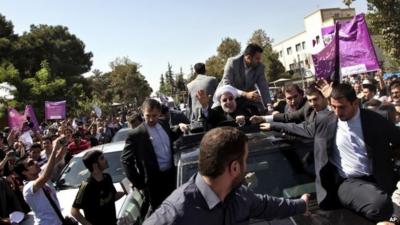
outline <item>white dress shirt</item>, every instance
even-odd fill
[[[147,125],[145,125],[149,135],[156,155],[160,170],[165,171],[171,168],[172,164],[171,159],[172,158],[170,146],[170,140],[168,135],[161,125],[158,122],[155,126],[151,127],[146,124]]]
[[[372,171],[372,162],[368,157],[367,152],[365,146],[360,115],[360,110],[356,109],[358,110],[355,116],[351,119],[347,121],[342,121],[339,119],[337,123],[336,137],[335,140],[334,150],[329,160],[338,170],[339,175],[344,178],[359,177],[371,175]]]

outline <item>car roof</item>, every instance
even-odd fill
[[[249,149],[249,154],[257,154],[257,152],[268,153],[283,150],[281,149],[292,148],[292,146],[284,142],[282,142],[283,138],[277,137],[277,132],[254,132],[252,133],[247,133],[246,135],[249,139],[248,143]],[[181,151],[178,156],[182,163],[187,164],[185,163],[193,162],[198,160],[199,150],[198,144],[196,145],[192,145],[188,148],[179,150]]]
[[[102,153],[108,153],[122,151],[125,145],[125,142],[123,141],[119,141],[121,142],[116,142],[100,145],[98,145],[83,151],[76,155],[74,156],[77,157],[83,157],[84,154],[88,151],[99,150],[104,152]]]

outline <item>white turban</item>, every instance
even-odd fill
[[[239,95],[239,94],[238,90],[230,85],[226,85],[219,87],[216,91],[214,95],[214,102],[218,102],[220,101],[220,97],[224,94],[228,92],[231,93],[236,99]]]

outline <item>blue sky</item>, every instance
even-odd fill
[[[299,32],[303,31],[303,17],[318,9],[336,7],[345,7],[341,0],[283,0],[277,1],[255,0],[206,0],[202,1],[182,0],[159,0],[147,1],[125,0],[104,1],[86,0],[0,0],[0,13],[13,22],[15,32],[21,34],[29,29],[30,24],[43,24],[67,26],[71,32],[79,37],[86,45],[86,51],[90,51],[94,54],[92,70],[97,69],[106,72],[110,70],[109,63],[117,57],[126,56],[142,65],[141,70],[154,90],[158,90],[160,74],[166,72],[168,61],[172,64],[174,72],[178,72],[181,66],[184,73],[190,73],[190,66],[198,62],[203,62],[209,57],[216,53],[216,48],[224,37],[236,38],[244,47],[253,31],[260,28],[265,30],[268,36],[277,42]],[[353,5],[357,12],[366,12],[367,8],[366,0],[356,0]]]

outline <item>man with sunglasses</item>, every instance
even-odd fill
[[[31,208],[34,214],[35,225],[62,225],[62,220],[58,217],[57,213],[50,202],[50,197],[53,202],[59,209],[59,203],[56,194],[55,188],[48,182],[50,179],[55,165],[58,160],[63,157],[67,149],[63,143],[63,139],[66,137],[61,136],[54,141],[54,147],[51,153],[46,166],[42,172],[37,162],[32,159],[27,158],[23,158],[17,161],[14,170],[18,175],[26,181],[23,190],[23,196],[25,200]]]

